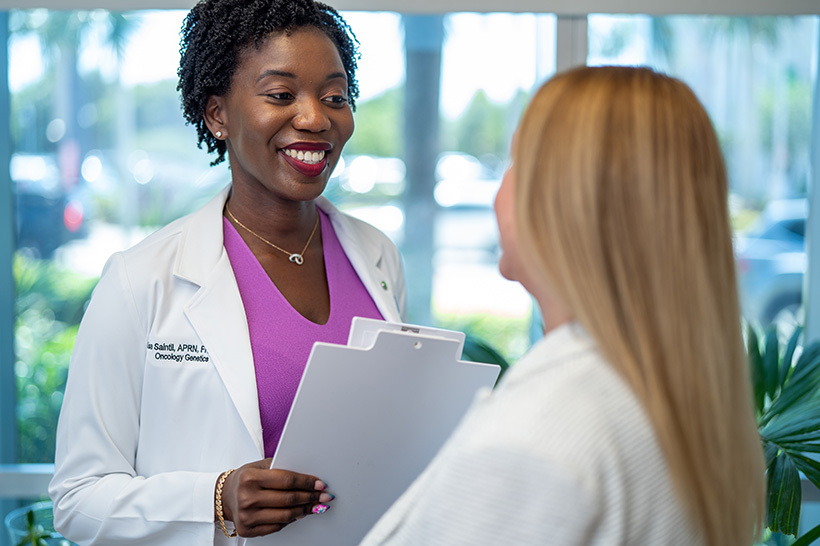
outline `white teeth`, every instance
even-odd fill
[[[284,149],[284,153],[288,156],[308,164],[316,164],[322,161],[325,156],[325,151],[317,151],[313,152],[300,150],[288,149]]]

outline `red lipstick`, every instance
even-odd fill
[[[279,152],[291,167],[304,176],[311,177],[319,176],[324,170],[328,163],[327,155],[331,148],[330,144],[322,143],[298,142],[279,150]],[[297,153],[311,154],[324,152],[320,161],[316,163],[307,162],[293,156]]]

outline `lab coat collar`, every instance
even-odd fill
[[[323,197],[319,197],[316,201],[317,206],[328,215],[338,239],[348,259],[385,320],[399,323],[402,319],[397,292],[402,288],[394,286],[388,273],[384,268],[384,248],[380,245],[383,240],[381,234],[379,239],[366,237],[361,230],[355,228],[353,219],[339,211],[330,201]]]
[[[196,284],[200,288],[185,308],[186,315],[213,359],[214,364],[244,424],[251,435],[260,455],[265,456],[253,359],[246,316],[237,284],[227,253],[224,249],[222,211],[231,189],[229,184],[203,207],[189,216],[181,227],[179,248],[173,274],[178,278]],[[321,197],[315,202],[329,217],[339,240],[351,263],[385,319],[392,321],[402,320],[393,287],[387,283],[388,275],[382,268],[383,250],[378,239],[365,236],[362,229],[357,229],[353,220],[342,213],[325,198]]]
[[[182,229],[179,250],[174,268],[174,275],[198,285],[202,286],[205,278],[219,261],[224,253],[223,236],[222,211],[231,189],[230,183],[224,188],[210,201],[203,207],[189,216]]]
[[[232,185],[228,185],[216,196],[202,208],[191,215],[182,230],[180,247],[173,275],[202,286],[205,278],[224,255],[222,213]],[[342,213],[326,198],[320,196],[316,201],[317,206],[328,215],[338,239],[355,270],[362,280],[385,318],[389,320],[399,320],[399,313],[390,286],[381,292],[390,292],[389,297],[372,288],[382,286],[383,278],[375,278],[372,272],[382,270],[383,249],[374,239],[366,238],[355,232],[351,219]],[[218,222],[213,220],[219,218]]]

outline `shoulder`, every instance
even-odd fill
[[[642,405],[628,385],[599,352],[594,341],[566,329],[544,339],[508,371],[498,388],[481,404],[477,406],[466,448],[473,450],[497,451],[500,446],[515,453],[524,453],[534,462],[561,468],[563,473],[573,476],[592,494],[599,495],[602,489],[614,487],[633,478],[642,486],[653,487],[646,479],[666,479],[666,466],[652,425]]]
[[[230,188],[228,184],[201,207],[159,229],[132,247],[115,255],[112,261],[117,261],[124,265],[135,275],[145,275],[149,278],[163,275],[170,276],[179,271],[183,277],[188,278],[192,270],[199,271],[212,267],[218,260],[222,253],[223,237],[223,222],[222,211]]]
[[[222,243],[222,232],[221,215],[214,211],[215,207],[209,206],[195,211],[168,224],[154,232],[130,248],[113,254],[105,265],[100,282],[102,283],[116,279],[135,295],[147,295],[146,292],[157,292],[156,287],[163,285],[171,285],[179,275],[181,265],[192,256],[219,256]],[[208,263],[214,258],[207,258]]]
[[[533,477],[541,473],[540,479],[564,492],[574,489],[575,502],[582,498],[599,506],[601,517],[596,534],[622,534],[628,541],[640,538],[641,533],[691,532],[691,528],[674,488],[666,460],[647,412],[630,387],[602,355],[592,341],[578,343],[563,337],[558,343],[539,344],[506,374],[505,380],[487,401],[484,415],[467,444],[470,451],[483,453],[489,458],[503,452],[508,464],[513,461]],[[629,521],[627,528],[620,528],[618,521]]]
[[[138,243],[128,249],[114,253],[109,260],[103,272],[103,278],[111,271],[122,270],[127,271],[130,277],[160,276],[171,271],[179,245],[182,230],[187,217],[183,217],[154,232]]]
[[[589,345],[556,358],[547,351],[535,349],[508,371],[502,382],[480,409],[482,426],[477,426],[471,441],[475,447],[496,448],[499,444],[528,454],[535,460],[564,467],[566,471],[575,472],[595,490],[601,485],[597,474],[605,471],[614,452],[630,453],[634,450],[640,458],[647,454],[634,446],[655,444],[652,427],[640,404],[628,387],[593,347]]]
[[[594,342],[583,333],[577,335],[567,328],[564,332],[557,333],[539,342],[509,370],[489,401],[497,416],[515,415],[534,424],[533,432],[540,431],[545,435],[559,434],[574,437],[583,442],[594,442],[601,429],[607,430],[613,427],[649,427],[649,422],[640,404],[631,389],[599,352]],[[514,427],[509,434],[514,434],[525,427]]]

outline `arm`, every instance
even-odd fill
[[[65,397],[58,426],[54,476],[49,489],[54,502],[55,522],[59,530],[70,539],[84,544],[103,543],[108,544],[151,537],[155,540],[160,537],[169,544],[213,540],[213,487],[219,472],[189,472],[183,471],[160,473],[148,477],[138,476],[135,467],[139,437],[146,334],[148,326],[138,314],[121,255],[115,255],[106,267],[81,324],[71,361]]]
[[[153,411],[153,423],[157,423],[157,405],[142,407],[156,396],[180,397],[177,403],[160,405],[168,412],[180,411],[186,414],[159,415],[181,428],[192,423],[191,419],[202,421],[202,405],[218,403],[212,394],[164,389],[160,395],[159,385],[146,380],[146,340],[151,329],[152,313],[169,313],[171,297],[134,296],[122,255],[114,256],[104,272],[81,325],[71,363],[67,388],[59,423],[55,475],[50,486],[57,528],[68,538],[84,544],[112,544],[135,541],[168,544],[213,543],[215,485],[227,458],[224,453],[217,453],[224,442],[179,433],[157,442],[145,444],[147,414]],[[224,484],[225,520],[236,520],[236,527],[243,536],[256,536],[277,530],[313,508],[320,499],[331,500],[315,487],[317,479],[269,468],[269,459],[239,467]],[[144,282],[149,290],[167,296],[168,288],[155,279]],[[191,468],[205,469],[215,465],[219,470],[195,473]],[[136,302],[149,302],[144,312]],[[194,456],[189,468],[184,462]],[[215,431],[224,424],[215,423]],[[150,436],[158,437],[155,429]]]

